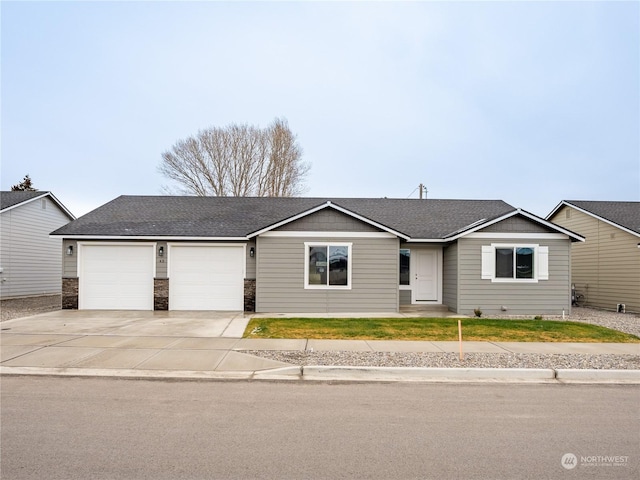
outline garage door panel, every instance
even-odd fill
[[[170,297],[169,306],[170,310],[242,310],[244,301],[244,248],[240,246],[172,246],[170,253],[170,284],[169,293]]]
[[[80,269],[79,308],[84,309],[109,309],[153,310],[153,293],[154,259],[155,249],[153,245],[114,245],[83,245],[80,251]]]

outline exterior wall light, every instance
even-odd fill
[[[158,250],[158,254],[161,258],[164,254],[164,247],[162,246],[160,246]]]
[[[70,256],[73,255],[73,246],[71,245],[69,245],[66,250],[66,254]]]
[[[253,247],[251,247],[249,251],[249,254],[251,258],[255,257],[255,248]]]

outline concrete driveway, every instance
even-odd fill
[[[240,338],[252,315],[241,312],[193,311],[99,311],[77,310],[61,310],[5,321],[0,324],[3,333],[88,335],[154,336],[171,337],[221,337]]]

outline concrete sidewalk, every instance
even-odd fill
[[[557,379],[557,372],[549,369],[448,369],[361,367],[324,367],[296,366],[251,355],[243,352],[254,350],[408,352],[458,352],[458,342],[363,340],[314,340],[147,336],[36,334],[3,332],[0,338],[1,343],[0,374],[53,374],[58,375],[187,378],[252,378],[293,379],[302,378],[316,380],[466,380],[549,381]],[[640,355],[640,344],[588,343],[480,342],[463,342],[464,353],[544,353],[618,354]],[[640,383],[640,371],[600,371],[594,375],[601,379],[629,381],[635,379]],[[581,379],[589,380],[583,371]]]
[[[321,367],[293,365],[244,353],[253,350],[298,351],[405,352],[459,352],[459,342],[365,340],[247,339],[241,338],[248,322],[254,315],[240,312],[96,312],[66,310],[53,312],[2,322],[0,338],[0,374],[17,374],[136,377],[153,378],[211,378],[343,380],[376,380],[393,381],[397,380],[556,381],[559,371],[549,369],[429,368],[372,367]],[[640,344],[503,342],[463,342],[464,353],[600,354],[640,355]],[[640,371],[606,370],[589,372],[576,370],[567,372],[580,372],[581,381],[603,380],[640,383]]]

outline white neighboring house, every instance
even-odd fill
[[[61,281],[60,274],[62,270],[61,239],[48,236],[53,231],[75,219],[74,215],[51,193],[46,191],[1,191],[0,199],[0,299],[30,296],[61,294]]]

